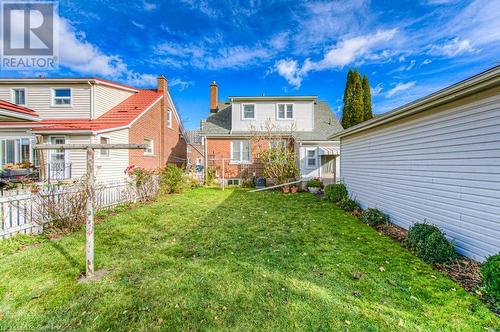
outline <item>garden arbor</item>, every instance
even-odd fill
[[[110,150],[117,149],[145,149],[145,145],[141,144],[37,144],[33,147],[39,150],[86,150],[87,161],[86,174],[86,190],[87,194],[86,211],[87,209],[86,218],[86,267],[85,276],[87,280],[94,276],[94,218],[95,196],[95,182],[94,161],[95,149],[102,149]]]

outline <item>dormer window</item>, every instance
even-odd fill
[[[16,88],[12,90],[12,101],[14,104],[21,105],[26,105],[26,93],[24,88]]]
[[[71,106],[71,89],[69,88],[57,88],[53,89],[53,98],[52,105],[55,106]]]
[[[293,119],[294,117],[294,115],[293,104],[278,104],[277,107],[277,118],[278,120]]]
[[[242,104],[242,119],[247,120],[251,119],[255,119],[255,104]]]

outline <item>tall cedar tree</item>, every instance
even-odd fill
[[[349,70],[347,77],[346,85],[344,95],[344,102],[342,120],[342,125],[344,129],[348,128],[369,119],[373,117],[371,106],[371,96],[369,83],[366,75],[365,74],[362,80],[361,76],[357,70]]]
[[[362,85],[363,89],[363,95],[364,117],[363,121],[366,121],[372,118],[373,118],[372,108],[371,101],[371,92],[369,83],[368,78],[365,74],[363,77]]]
[[[364,121],[364,102],[363,93],[362,80],[361,76],[357,70],[355,70],[353,75],[354,79],[353,95],[352,104],[352,118],[351,127]]]
[[[352,105],[353,87],[354,83],[353,76],[353,71],[349,70],[347,77],[346,83],[343,100],[344,105],[343,106],[342,120],[341,123],[343,128],[347,128],[351,126],[352,120]]]

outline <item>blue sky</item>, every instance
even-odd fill
[[[411,1],[345,1],[334,2],[312,1],[239,1],[193,0],[161,1],[155,0],[119,1],[59,1],[60,71],[43,73],[47,76],[98,76],[142,87],[154,87],[157,74],[163,74],[169,79],[172,95],[187,128],[197,128],[200,120],[208,115],[208,84],[214,80],[218,81],[221,100],[231,95],[317,95],[328,102],[339,117],[346,73],[350,67],[368,75],[372,88],[374,113],[382,113],[494,66],[500,64],[500,1],[449,1],[445,0]],[[38,72],[1,72],[0,76],[35,76]]]

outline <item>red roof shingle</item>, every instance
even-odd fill
[[[121,127],[128,126],[145,111],[161,99],[162,93],[150,90],[140,90],[95,120],[83,119],[69,119],[43,120],[35,125],[37,132],[46,131],[96,131]],[[0,126],[10,126],[19,125],[19,122],[0,122]]]
[[[15,104],[8,102],[4,100],[0,99],[0,109],[2,109],[22,114],[31,116],[38,117],[38,115],[35,111],[25,107]]]

